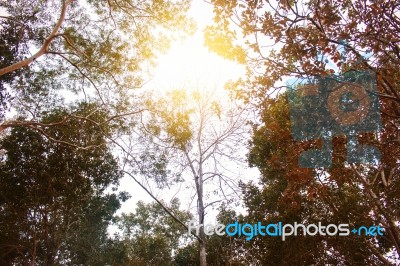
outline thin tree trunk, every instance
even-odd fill
[[[205,266],[207,265],[206,258],[206,242],[204,241],[206,239],[202,239],[203,241],[200,242],[200,252],[199,256],[200,260],[200,266]],[[202,228],[201,230],[203,231],[203,236],[204,234],[204,229]],[[201,233],[200,236],[201,238]]]
[[[205,266],[207,265],[206,258],[206,239],[204,231],[204,226],[205,226],[204,222],[205,210],[204,212],[203,192],[203,188],[202,179],[201,181],[199,177],[198,196],[198,205],[199,223],[203,225],[200,229],[199,234],[200,242],[199,240],[199,245],[200,253],[199,251],[200,266]]]

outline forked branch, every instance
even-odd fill
[[[35,54],[28,58],[24,60],[15,63],[9,66],[0,69],[0,76],[2,76],[9,73],[19,69],[27,66],[41,56],[47,53],[49,47],[52,41],[57,37],[58,37],[58,32],[61,27],[62,23],[64,22],[67,8],[72,2],[74,0],[65,0],[62,6],[61,13],[59,18],[53,30],[49,36],[44,42],[41,48]]]

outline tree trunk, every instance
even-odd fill
[[[198,176],[196,181],[197,185],[198,203],[198,207],[199,223],[203,225],[203,226],[200,227],[199,236],[200,239],[199,244],[199,252],[200,266],[205,266],[207,265],[206,258],[206,236],[204,232],[204,226],[205,226],[204,221],[205,211],[203,199],[203,183],[201,169],[200,167],[200,175]]]
[[[207,265],[206,258],[206,246],[205,239],[202,238],[202,240],[199,244],[200,248],[200,252],[199,256],[200,262],[200,266],[205,266]],[[204,235],[204,231],[203,229],[203,233]]]
[[[204,208],[200,207],[199,210],[199,220],[201,221],[200,224],[203,224],[203,225],[201,228],[200,226],[199,237],[200,238],[199,245],[199,254],[200,266],[205,266],[207,265],[206,258],[206,236],[204,232],[204,213]],[[200,213],[202,209],[202,217],[200,217]],[[200,203],[200,200],[199,201]]]

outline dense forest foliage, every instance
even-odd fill
[[[170,92],[142,93],[161,55],[166,52],[174,41],[187,38],[195,32],[197,23],[189,16],[190,0],[8,0],[0,2],[0,265],[348,265],[397,265],[400,261],[400,110],[400,3],[396,0],[307,0],[243,1],[211,0],[206,3],[213,11],[213,19],[203,32],[205,46],[215,54],[246,68],[245,75],[230,81],[222,88],[171,88]],[[358,235],[353,232],[346,236],[322,234],[290,236],[285,238],[258,235],[253,237],[210,234],[205,226],[190,232],[190,221],[205,225],[210,223],[231,224],[348,224],[350,228],[380,226],[384,234]],[[122,178],[129,178],[155,201],[143,202],[138,191],[120,186]],[[248,181],[232,170],[248,167],[258,168],[259,174]],[[130,213],[117,212],[131,198],[138,200]],[[168,196],[171,188],[177,188],[175,194]]]

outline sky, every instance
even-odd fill
[[[222,90],[226,82],[232,79],[234,80],[245,74],[244,67],[232,61],[226,60],[211,52],[204,46],[204,36],[203,32],[206,26],[211,24],[213,16],[212,5],[203,0],[193,0],[188,15],[193,18],[196,23],[197,29],[193,35],[188,37],[183,40],[179,40],[172,43],[171,47],[166,54],[162,54],[158,59],[158,63],[152,74],[152,79],[142,88],[146,90],[160,91],[164,92],[174,89],[180,89],[184,88],[188,90],[194,89],[217,90]],[[135,181],[128,177],[124,177],[120,183],[120,190],[129,192],[132,197],[122,205],[117,214],[124,213],[134,212],[138,201],[150,202],[154,201]],[[177,189],[165,192],[165,190],[153,191],[157,198],[169,202],[176,194]],[[247,175],[247,170],[253,178],[258,175],[257,170],[253,170],[243,169],[242,175]],[[206,217],[211,223],[215,221],[216,212],[210,211]],[[181,208],[185,210],[185,202],[191,195],[181,195]],[[115,232],[115,228],[111,228],[111,232]],[[0,14],[5,13],[1,9]]]
[[[223,90],[224,84],[231,79],[236,79],[245,74],[244,67],[232,61],[226,60],[209,51],[204,45],[203,31],[206,26],[212,23],[212,6],[202,0],[193,0],[189,14],[195,21],[197,25],[197,30],[194,35],[184,40],[174,42],[168,52],[160,57],[158,61],[158,66],[154,69],[153,78],[143,88],[157,91],[165,91],[173,89],[212,89]],[[154,200],[138,185],[131,178],[125,177],[121,182],[120,189],[130,192],[132,198],[123,204],[119,212],[134,212],[138,200],[149,202]],[[156,195],[167,202],[175,195],[176,190],[167,192],[165,191],[159,191],[155,192]],[[254,170],[243,169],[245,176],[247,170],[253,178],[259,173]],[[210,212],[206,218],[211,222],[215,221],[215,213]],[[186,202],[182,202],[189,195],[182,195],[181,208],[185,210]]]
[[[188,87],[200,85],[201,86],[213,86],[222,88],[225,83],[230,79],[235,79],[239,76],[244,74],[244,67],[237,64],[231,61],[226,60],[209,51],[204,45],[203,31],[207,25],[211,25],[213,16],[212,9],[212,5],[202,0],[193,0],[191,8],[188,15],[193,18],[197,25],[197,30],[194,35],[182,41],[178,41],[172,44],[171,48],[168,53],[160,57],[158,67],[155,69],[153,81],[146,85],[158,89],[166,89]]]

